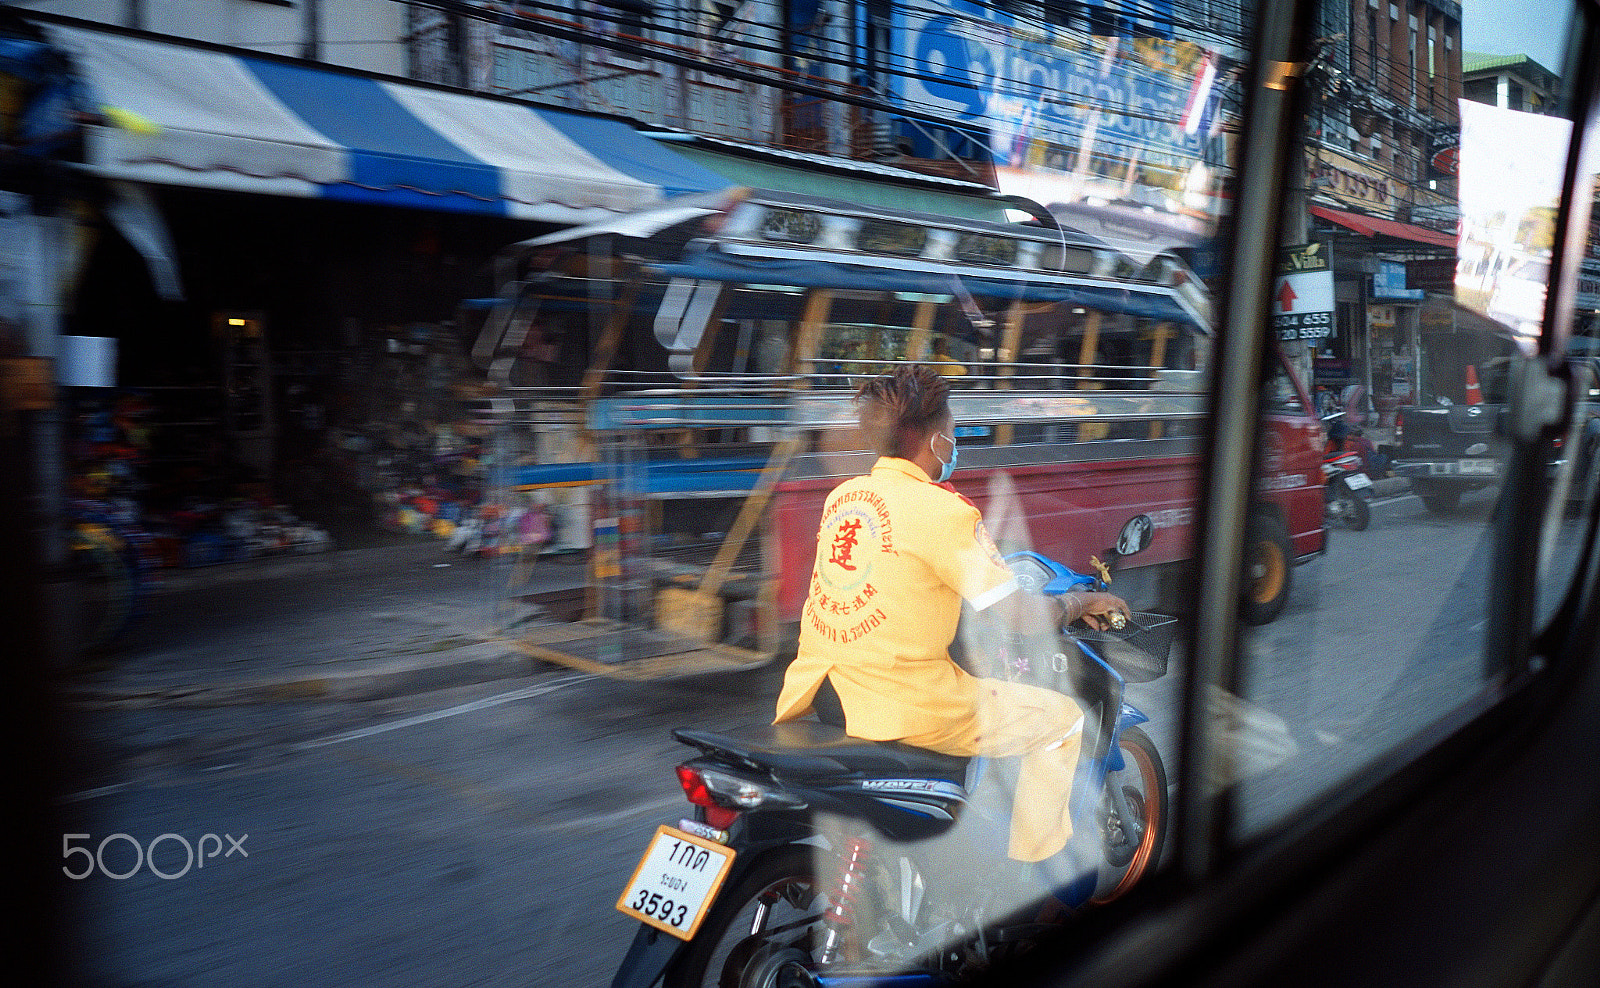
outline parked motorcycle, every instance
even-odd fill
[[[642,923],[613,981],[613,988],[737,985],[743,988],[810,988],[875,985],[888,975],[899,986],[952,984],[1031,944],[1047,929],[1037,903],[1006,902],[1032,867],[1004,858],[1008,821],[982,807],[1010,805],[992,778],[1000,763],[952,757],[905,745],[851,738],[838,726],[818,720],[745,728],[723,733],[678,728],[673,737],[699,752],[676,770],[695,816],[657,829],[616,907]],[[1170,617],[1136,612],[1121,630],[1065,629],[1061,638],[1011,640],[996,661],[1004,675],[1056,688],[1077,698],[1086,714],[1082,754],[1071,803],[1076,847],[1088,863],[1068,869],[1073,880],[1043,884],[1066,909],[1107,901],[1124,893],[1159,862],[1169,815],[1167,781],[1160,753],[1138,725],[1149,719],[1125,701],[1125,685],[1164,676],[1176,622]],[[1098,562],[1096,575],[1080,574],[1035,552],[1007,557],[1025,591],[1052,594],[1107,587],[1111,568]],[[1154,530],[1147,515],[1127,524],[1110,560],[1145,549]],[[931,848],[960,835],[972,853],[942,856]]]
[[[1366,465],[1361,452],[1347,440],[1360,431],[1342,422],[1342,412],[1325,417],[1324,421],[1332,420],[1328,428],[1329,436],[1321,466],[1325,482],[1325,521],[1329,524],[1341,522],[1354,531],[1363,531],[1369,526],[1371,514],[1369,503],[1372,496],[1372,481],[1366,472]]]

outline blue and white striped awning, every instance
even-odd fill
[[[668,196],[724,188],[729,181],[648,139],[622,121],[531,107],[527,104],[262,57],[256,57],[53,24],[46,29],[54,43],[68,53],[98,100],[116,109],[125,125],[97,124],[86,128],[85,168],[106,178],[189,187],[480,213],[556,223],[586,223],[652,204]]]

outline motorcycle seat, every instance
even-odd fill
[[[721,733],[689,729],[674,729],[673,736],[683,743],[750,768],[785,775],[820,777],[855,776],[941,778],[960,784],[964,780],[968,759],[889,741],[871,741],[849,736],[839,727],[808,719],[772,725],[752,725]]]

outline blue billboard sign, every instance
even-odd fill
[[[916,70],[892,77],[890,90],[909,113],[940,117],[969,130],[991,130],[996,160],[1004,165],[1014,149],[1034,141],[1074,150],[1091,137],[1097,155],[1181,169],[1200,157],[1207,131],[1186,132],[1184,118],[1205,65],[1205,51],[1196,44],[1166,40],[1156,35],[1170,32],[1170,3],[1140,4],[1147,25],[1132,25],[1136,37],[1100,36],[1011,16],[997,7],[958,0],[942,7],[895,6],[897,46]]]

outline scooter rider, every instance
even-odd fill
[[[865,383],[856,396],[862,432],[880,455],[869,475],[849,479],[831,492],[823,509],[815,568],[802,618],[797,657],[787,671],[776,709],[776,723],[810,714],[820,689],[836,692],[848,734],[871,740],[892,740],[956,756],[1020,756],[1008,855],[1019,861],[1041,861],[1062,850],[1072,833],[1068,800],[1082,736],[1083,712],[1071,698],[1041,687],[974,677],[949,656],[964,600],[983,617],[1011,630],[1043,634],[1078,618],[1097,628],[1129,608],[1111,593],[1075,593],[1057,599],[1019,592],[976,507],[947,484],[958,458],[947,381],[923,365],[907,365]]]

